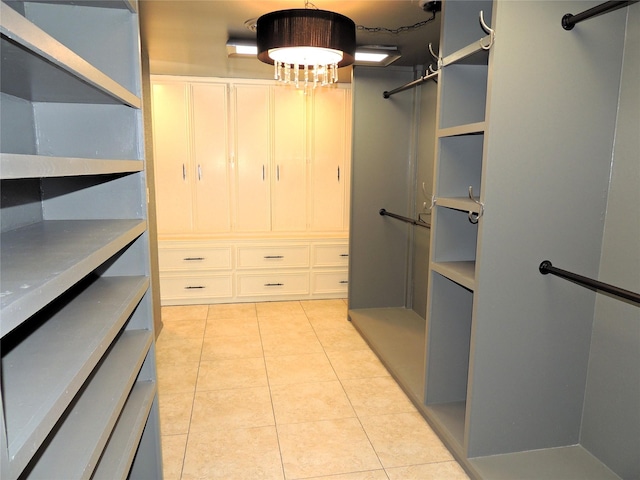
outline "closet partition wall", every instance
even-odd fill
[[[415,79],[411,68],[380,69],[355,66],[353,84],[354,108],[350,243],[349,315],[351,320],[405,390],[419,403],[423,402],[424,373],[425,320],[429,247],[429,230],[379,213],[381,208],[402,216],[429,221],[430,191],[432,176],[436,86],[432,82],[386,99],[382,93]]]

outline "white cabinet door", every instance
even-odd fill
[[[313,97],[313,111],[310,129],[311,149],[311,207],[311,229],[315,231],[340,231],[347,228],[347,219],[348,175],[350,147],[350,90],[335,88],[315,89]]]
[[[188,85],[181,83],[154,83],[152,90],[153,100],[152,108],[157,217],[158,234],[171,234],[189,232],[193,228],[191,211],[192,207],[191,170],[189,158],[188,91]]]
[[[192,166],[193,182],[195,186],[194,199],[194,230],[198,233],[218,233],[230,231],[230,201],[227,140],[228,130],[227,87],[222,84],[192,84],[193,162]]]
[[[235,119],[234,123],[235,137],[235,219],[234,230],[241,232],[265,232],[271,230],[270,195],[270,164],[271,160],[270,149],[270,88],[265,85],[235,85],[234,90],[234,107]]]
[[[291,88],[275,87],[274,92],[274,157],[272,179],[272,231],[304,231],[307,227],[307,166],[306,143],[306,96],[304,91]]]

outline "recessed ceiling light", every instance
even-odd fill
[[[257,46],[255,40],[247,39],[229,39],[226,45],[227,51],[229,57],[257,57]]]
[[[357,47],[355,55],[355,65],[371,65],[386,66],[392,63],[401,57],[400,52],[396,46],[380,45],[369,45],[365,46]],[[255,58],[257,55],[257,45],[255,40],[249,39],[229,39],[227,44],[228,57],[248,57]]]
[[[372,53],[360,52],[356,51],[355,60],[361,62],[365,62],[380,63],[389,56],[385,53]]]
[[[371,65],[386,66],[392,63],[401,57],[400,52],[396,46],[378,45],[369,45],[358,47],[357,46],[354,65]]]

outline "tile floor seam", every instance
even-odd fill
[[[372,450],[375,454],[382,469],[384,469],[384,466],[380,457],[364,427],[354,406],[352,401],[347,392],[345,388],[342,380],[338,374],[326,351],[326,349],[323,344],[323,351],[334,373],[344,392],[351,407],[355,414],[355,417],[363,432],[367,439]],[[349,321],[347,316],[346,321]],[[315,327],[312,326],[315,332]],[[387,475],[385,469],[385,475]]]
[[[265,374],[267,382],[267,389],[268,389],[271,406],[272,413],[274,421],[274,427],[276,436],[276,440],[278,447],[278,451],[280,458],[280,464],[282,475],[283,480],[287,480],[284,466],[284,462],[282,453],[282,449],[275,410],[273,402],[273,396],[271,388],[271,384],[269,378],[267,365],[266,358],[264,354],[264,346],[262,338],[262,334],[260,326],[259,318],[257,314],[257,306],[256,308],[256,317],[258,325],[258,329],[263,356],[263,361],[265,370]]]
[[[188,427],[186,437],[183,457],[181,466],[180,471],[180,478],[182,478],[184,473],[185,462],[187,454],[187,448],[189,444],[189,439],[191,435],[191,424],[193,417],[198,383],[204,343],[204,340],[208,322],[208,314],[210,307],[207,308],[207,313],[205,317],[205,328],[203,329],[200,350],[198,365],[196,372],[196,379],[194,385],[193,392],[193,396],[191,402],[191,407],[189,417]]]

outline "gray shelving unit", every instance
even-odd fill
[[[162,478],[153,325],[149,272],[149,257],[137,5],[129,0],[85,1],[3,1],[0,5],[1,93],[0,179],[2,183],[1,283],[0,316],[2,385],[1,478]]]
[[[584,22],[568,33],[560,23],[566,13],[576,14],[603,3],[595,0],[555,2],[488,0],[447,0],[443,1],[435,137],[435,149],[426,324],[404,302],[410,244],[405,225],[377,217],[373,204],[404,215],[407,182],[412,183],[411,155],[405,150],[416,109],[429,116],[424,106],[401,93],[384,102],[378,97],[389,85],[391,73],[354,69],[354,137],[350,269],[349,317],[471,478],[497,480],[640,479],[638,441],[640,437],[639,330],[637,306],[539,273],[540,261],[549,259],[581,274],[634,291],[640,287],[638,237],[638,92],[640,6],[635,3]],[[485,21],[495,36],[480,26],[480,11]]]
[[[573,36],[560,27],[562,15],[595,6],[595,2],[556,2],[542,6],[535,2],[477,1],[446,0],[443,5],[434,180],[435,203],[432,224],[426,347],[425,403],[420,408],[454,454],[474,478],[615,479],[619,475],[581,445],[581,422],[594,314],[594,294],[588,290],[554,290],[538,277],[538,257],[560,258],[597,278],[618,102],[626,12],[622,11],[598,18]],[[533,64],[547,60],[545,80],[535,79]],[[487,24],[495,31],[494,43],[479,21],[481,10]],[[589,61],[606,58],[605,64],[593,70]],[[599,99],[593,104],[574,101],[586,97]],[[586,204],[592,215],[584,216]]]

